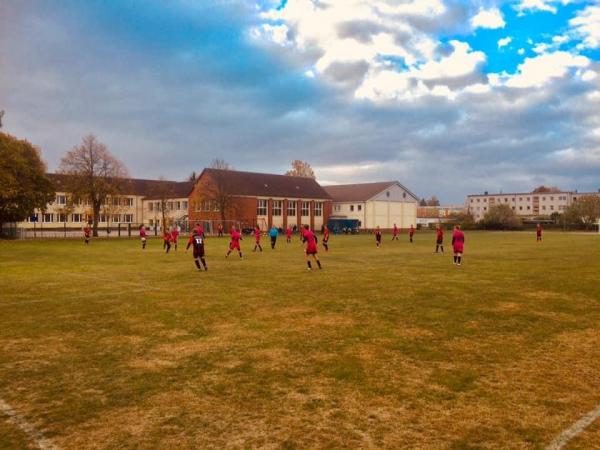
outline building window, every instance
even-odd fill
[[[183,201],[182,204],[183,209],[186,210],[188,209],[188,203],[187,201]]]
[[[267,200],[261,199],[259,199],[258,202],[257,211],[257,215],[260,216],[266,216],[267,214]]]
[[[519,197],[519,201],[523,201],[523,198],[521,197]]]
[[[303,201],[301,206],[301,215],[305,217],[308,217],[310,214],[310,202]]]
[[[124,214],[123,217],[123,222],[128,223],[132,223],[133,221],[133,214]]]
[[[477,200],[478,204],[480,201],[480,199],[478,197]]]
[[[171,201],[170,200],[167,204],[168,211],[172,211],[174,209],[173,206],[173,202]]]
[[[487,198],[484,198],[483,201],[485,204],[487,202]]]
[[[527,210],[530,210],[531,209],[530,206],[527,206]]]
[[[546,199],[546,197],[542,197],[542,201],[545,201]]]
[[[182,202],[178,201],[176,203],[175,201],[176,208],[177,210],[181,210],[181,203]]]
[[[524,208],[521,206],[519,206],[519,210],[522,210]]]
[[[350,211],[353,212],[354,210],[354,205],[350,205]]]
[[[217,201],[215,201],[217,200],[213,201],[213,211],[215,212],[219,212],[219,205]]]
[[[148,209],[151,213],[154,209],[154,206],[152,202],[149,202],[148,205]]]
[[[550,205],[550,210],[554,210],[554,205]]]
[[[119,223],[120,221],[120,215],[118,214],[113,214],[112,217],[112,222],[115,223]]]
[[[544,204],[542,207],[542,210],[546,210],[546,206]]]
[[[402,195],[402,196],[404,200],[407,196],[406,192],[403,192]]]
[[[287,215],[290,216],[296,216],[296,201],[288,201],[287,206]]]
[[[75,213],[76,214],[72,214],[72,222],[76,223],[80,223],[81,221],[81,214]]]
[[[315,202],[315,216],[317,217],[321,217],[322,215],[322,202]]]
[[[362,210],[362,205],[357,205],[357,210],[360,211]]]
[[[119,198],[117,197],[113,197],[112,200],[112,205],[115,206],[119,206]]]
[[[272,215],[275,216],[281,216],[282,214],[282,201],[280,200],[273,200],[272,203]]]
[[[486,211],[487,209],[487,207],[483,207],[483,210]]]
[[[66,203],[66,196],[64,195],[57,195],[56,198],[56,203],[59,205],[65,205]]]
[[[63,223],[67,222],[67,215],[63,213],[59,213],[58,215],[57,213],[57,222]]]
[[[386,197],[390,198],[388,197],[390,197],[390,192],[388,191],[386,191]]]
[[[550,200],[553,201],[554,199],[554,197],[552,196],[550,196]]]
[[[53,222],[53,214],[49,213],[44,213],[42,218],[44,223],[49,223]]]
[[[470,199],[470,203],[473,203],[474,201],[474,199]]]
[[[106,223],[107,221],[107,216],[105,214],[101,214],[99,217],[99,222],[102,223]]]
[[[127,197],[123,199],[123,205],[125,206],[132,207],[133,205],[133,198],[129,197]]]
[[[530,197],[527,197],[527,201],[530,201]]]

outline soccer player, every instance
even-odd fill
[[[256,225],[254,232],[255,240],[255,245],[253,251],[254,252],[256,252],[257,248],[262,252],[262,246],[260,245],[261,235],[261,231],[259,225]]]
[[[286,241],[288,244],[291,243],[292,235],[292,230],[290,226],[288,225],[285,232],[286,236]]]
[[[308,225],[304,225],[303,237],[305,244],[306,242],[305,256],[308,268],[308,270],[312,270],[312,266],[309,257],[310,255],[315,260],[319,268],[322,269],[320,261],[317,255],[317,241],[316,237],[312,231],[310,230]]]
[[[91,234],[91,229],[88,223],[83,229],[84,236],[84,240],[85,244],[89,244],[89,242]]]
[[[381,231],[379,226],[377,226],[375,232],[376,246],[378,249],[381,245]]]
[[[169,253],[171,246],[172,236],[170,232],[166,229],[163,234],[163,248],[165,249],[165,253]]]
[[[144,225],[142,224],[139,229],[139,234],[141,241],[142,245],[142,249],[145,249],[146,247],[147,237],[147,233]]]
[[[328,250],[328,242],[330,234],[329,230],[327,226],[324,226],[323,235],[323,239],[322,244],[324,247],[327,252]]]
[[[172,242],[174,246],[174,250],[177,251],[178,245],[179,227],[177,226],[175,226],[171,232]]]
[[[444,232],[442,227],[438,224],[436,227],[436,248],[435,253],[438,253],[438,250],[442,249],[441,250],[442,255],[444,252],[443,244]]]
[[[541,242],[542,240],[542,228],[541,224],[538,223],[536,226],[536,242]]]
[[[460,266],[461,264],[462,255],[464,250],[464,246],[465,238],[464,234],[460,228],[460,225],[456,225],[452,237],[452,241],[454,256],[454,264]]]
[[[218,233],[218,237],[223,237],[223,225],[221,224],[219,224],[217,228]]]
[[[200,272],[202,269],[200,263],[201,262],[206,272],[208,270],[206,262],[204,257],[205,253],[204,248],[204,237],[199,235],[195,229],[191,235],[187,244],[186,251],[187,252],[190,246],[193,246],[193,254],[195,265]]]
[[[237,250],[239,255],[240,259],[242,259],[242,254],[240,246],[240,241],[242,238],[241,233],[237,230],[236,230],[235,226],[232,226],[230,234],[231,238],[230,244],[229,245],[229,249],[226,255],[227,258],[233,250]]]
[[[199,223],[196,228],[196,232],[199,233],[197,234],[203,238],[205,238],[205,235],[204,230],[201,224]]]
[[[409,231],[409,240],[411,244],[413,241],[413,237],[415,233],[415,229],[413,225],[411,224]]]
[[[271,248],[274,249],[276,244],[276,242],[278,235],[278,231],[277,227],[273,226],[272,226],[269,232],[270,239],[271,243]]]
[[[397,240],[399,239],[398,235],[399,231],[397,226],[394,222],[392,234],[392,241]]]

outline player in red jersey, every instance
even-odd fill
[[[147,233],[145,229],[145,226],[142,224],[139,229],[139,234],[142,245],[142,249],[145,249],[146,247],[147,237]]]
[[[409,229],[409,240],[412,244],[413,240],[413,237],[415,233],[415,229],[412,223]]]
[[[174,246],[174,250],[177,251],[178,246],[178,242],[179,230],[178,226],[175,226],[171,232],[171,236],[173,245]]]
[[[253,251],[254,252],[256,252],[257,248],[262,252],[262,246],[260,245],[261,235],[261,231],[259,225],[256,225],[255,230],[254,228],[255,244]]]
[[[452,242],[454,254],[454,264],[459,266],[461,265],[462,255],[464,251],[464,246],[465,238],[464,234],[460,228],[460,225],[456,225],[452,237]]]
[[[536,242],[541,242],[542,240],[542,232],[543,230],[541,224],[538,223],[536,226]]]
[[[310,230],[308,225],[304,225],[303,238],[306,245],[305,252],[305,256],[308,268],[308,270],[312,270],[311,260],[310,262],[309,256],[312,256],[315,261],[320,269],[322,269],[321,263],[317,255],[317,241],[316,237],[312,231]]]
[[[91,235],[91,231],[92,231],[88,223],[83,229],[84,236],[84,240],[85,244],[89,244],[90,237]]]
[[[288,244],[291,243],[292,235],[292,230],[289,224],[285,231],[286,239],[286,241]]]
[[[324,247],[327,252],[328,250],[328,242],[330,234],[329,230],[327,226],[324,226],[323,233],[323,237],[322,244]]]
[[[233,250],[237,250],[239,255],[240,259],[242,258],[242,254],[240,246],[240,241],[242,238],[241,233],[237,230],[236,230],[235,226],[232,226],[230,234],[231,238],[230,244],[229,245],[229,249],[226,255],[227,258]]]
[[[204,237],[199,235],[196,230],[194,230],[188,241],[186,248],[186,253],[191,245],[193,248],[193,254],[195,265],[200,272],[202,269],[200,264],[201,262],[206,272],[208,270],[206,262],[204,256],[205,256],[204,243]]]
[[[163,234],[163,249],[164,247],[166,253],[169,253],[171,246],[172,237],[171,233],[167,230],[165,230]]]
[[[441,248],[441,252],[443,255],[444,251],[443,244],[444,232],[443,228],[438,224],[436,227],[436,248],[435,253],[437,253]]]
[[[197,234],[203,238],[205,238],[205,233],[203,228],[201,224],[200,223],[196,226],[196,230]]]
[[[380,228],[378,225],[375,230],[376,247],[379,248],[381,245],[381,241],[382,237]]]
[[[217,228],[218,233],[218,237],[223,237],[223,225],[221,224],[219,224]]]
[[[399,239],[399,235],[398,237],[399,231],[397,226],[394,222],[392,233],[392,241],[397,240]]]

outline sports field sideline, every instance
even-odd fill
[[[331,236],[329,253],[320,252],[324,270],[307,271],[301,245],[296,235],[291,245],[280,239],[275,249],[252,254],[253,238],[242,240],[243,260],[234,255],[225,260],[228,238],[208,238],[206,244],[208,272],[197,272],[182,242],[177,253],[163,254],[160,240],[151,240],[143,252],[138,240],[94,241],[87,247],[79,240],[0,242],[0,448],[33,448],[39,442],[60,448],[439,448],[544,448],[600,403],[600,235],[545,232],[543,244],[536,244],[534,233],[467,232],[463,267],[454,267],[449,242],[444,256],[434,254],[434,233],[418,233],[413,245],[404,234],[394,243],[387,234],[378,250],[372,236]],[[600,418],[567,442],[565,448],[600,448]]]

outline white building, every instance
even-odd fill
[[[383,229],[392,229],[395,223],[398,228],[406,229],[417,224],[417,212],[418,198],[410,191],[397,181],[327,186],[323,187],[333,200],[331,219],[358,219],[360,229],[373,229],[378,226]]]
[[[555,192],[506,193],[488,194],[486,191],[483,195],[476,194],[467,196],[465,207],[469,213],[473,215],[474,219],[478,221],[482,219],[492,206],[503,204],[509,205],[518,216],[531,218],[545,216],[549,216],[555,213],[563,213],[565,209],[579,198],[584,196],[595,195],[600,195],[600,192],[584,193],[579,193],[576,191],[560,191]]]

